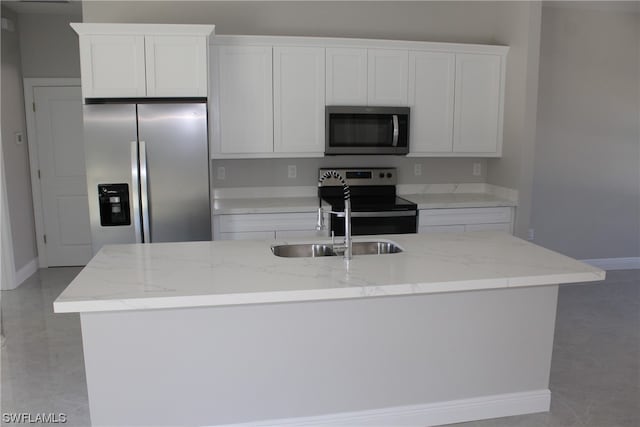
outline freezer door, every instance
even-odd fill
[[[139,205],[137,196],[135,154],[132,150],[137,148],[136,104],[97,104],[84,106],[84,143],[87,173],[87,183],[93,253],[95,254],[104,244],[141,242],[141,235],[135,231],[140,224],[138,211]],[[112,221],[118,214],[115,210],[126,206],[105,194],[99,194],[99,184],[102,189],[117,188],[121,191],[128,191],[129,221]],[[109,219],[106,209],[114,209],[114,217]],[[113,207],[106,207],[105,203],[112,202]],[[102,222],[101,219],[101,200],[102,202]]]
[[[144,227],[150,234],[150,242],[201,241],[211,240],[211,223],[209,181],[209,161],[207,131],[207,112],[205,103],[162,104],[138,104],[138,127],[140,148],[142,213]]]

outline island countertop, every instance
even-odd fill
[[[595,281],[605,279],[604,271],[502,232],[467,232],[453,233],[412,234],[356,237],[353,241],[392,240],[405,250],[400,253],[380,255],[355,255],[349,263],[339,256],[311,258],[282,258],[273,255],[269,246],[285,241],[225,241],[108,245],[99,252],[54,302],[54,312],[86,312],[157,309],[288,302],[463,291]]]

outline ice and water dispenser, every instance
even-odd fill
[[[100,222],[101,226],[123,226],[131,224],[129,194],[129,187],[127,183],[121,184],[98,184],[98,190],[100,217]]]

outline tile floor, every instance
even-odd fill
[[[456,425],[469,427],[640,427],[640,271],[608,271],[608,280],[598,284],[560,286],[560,290],[551,376],[552,403],[551,412],[468,423]],[[88,426],[89,420],[79,319],[77,314],[53,314],[51,303],[78,272],[80,268],[54,268],[41,270],[16,290],[2,292],[2,318],[6,340],[2,349],[1,398],[2,412],[66,413],[69,426]]]

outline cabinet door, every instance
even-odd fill
[[[215,150],[221,153],[273,153],[273,114],[272,91],[272,48],[260,46],[217,46],[217,52],[219,76],[219,86],[220,141],[215,145]]]
[[[455,61],[455,55],[448,53],[424,52],[409,52],[409,87],[408,94],[411,111],[410,130],[410,152],[415,154],[428,153],[451,152],[453,148],[453,120]]]
[[[324,48],[308,47],[274,47],[274,151],[280,153],[315,153],[321,156],[324,151],[324,136],[325,130],[324,121],[325,99],[325,55]]]
[[[501,146],[502,124],[502,112],[501,103],[502,99],[501,86],[501,57],[496,55],[472,54],[456,54],[455,106],[454,131],[454,152],[475,153],[494,153],[499,154]]]
[[[137,97],[146,96],[145,71],[145,43],[144,36],[130,35],[89,35],[80,37],[80,50],[82,85],[83,97]]]
[[[407,106],[408,59],[408,50],[368,49],[368,105],[375,106]]]
[[[326,48],[326,105],[367,105],[367,49],[361,48]]]
[[[147,86],[147,96],[154,97],[173,97],[177,96],[184,97],[207,97],[207,48],[206,37],[198,36],[145,36],[145,43]]]

